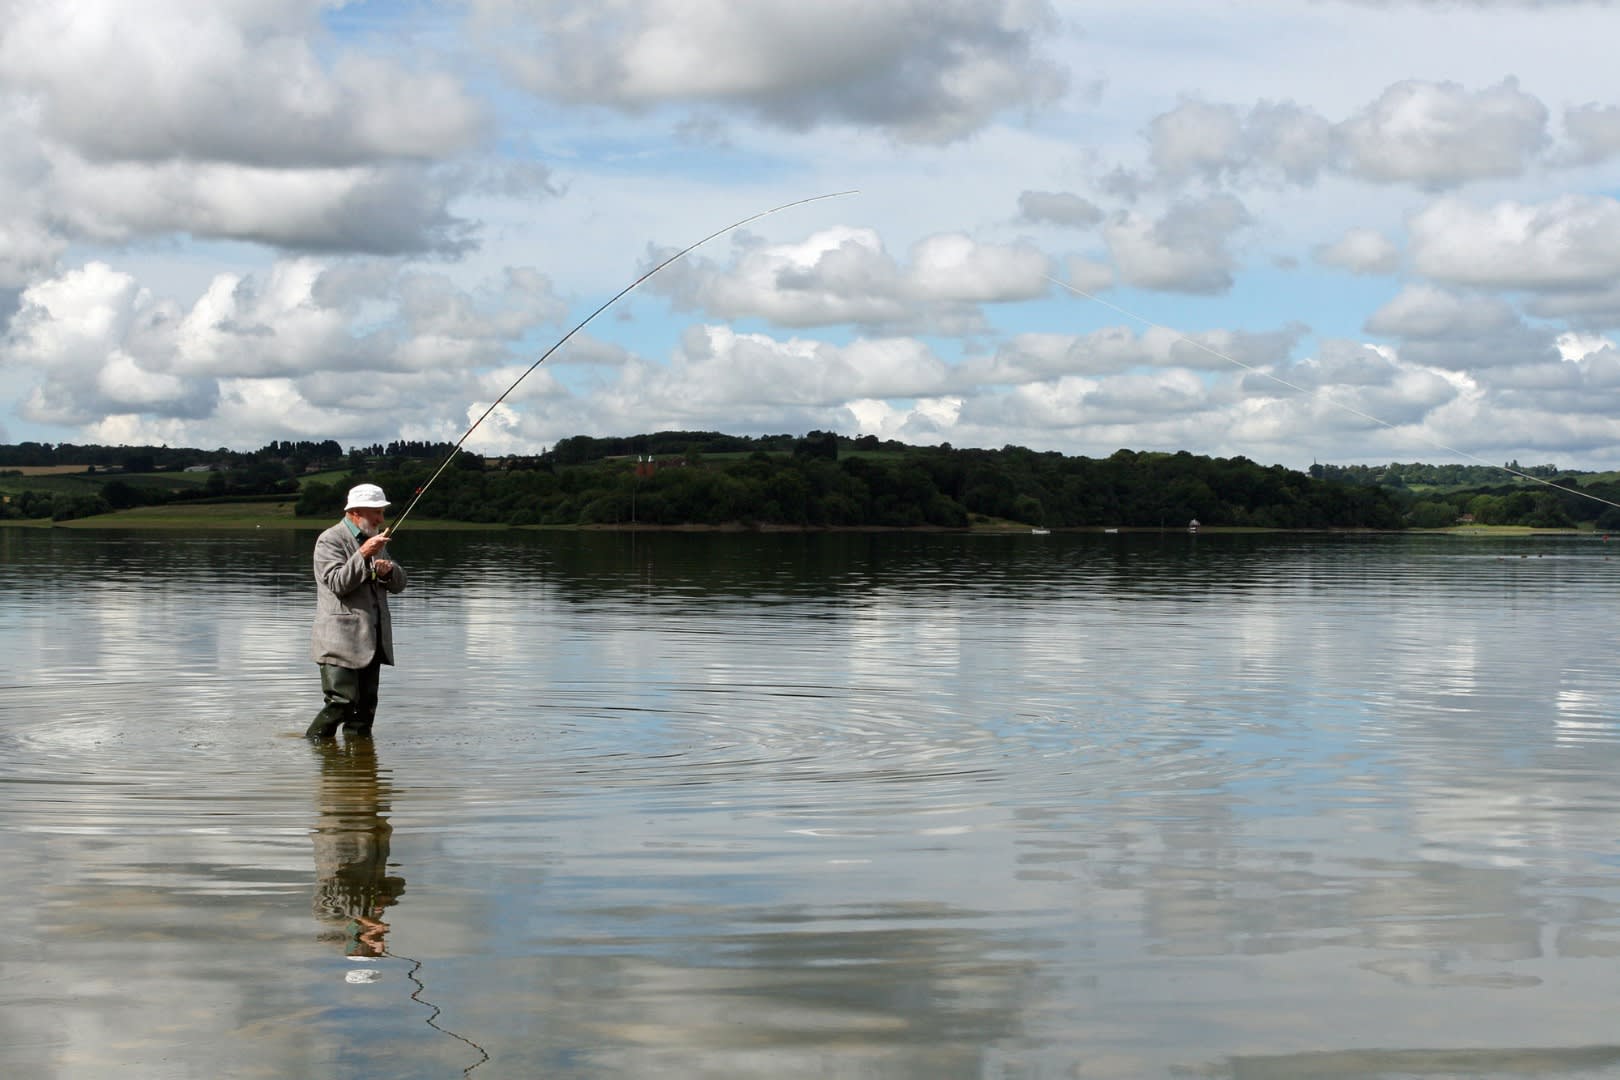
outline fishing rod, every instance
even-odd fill
[[[751,215],[715,231],[662,260],[615,294],[570,329],[515,379],[469,427],[461,436],[427,481],[415,490],[414,496],[395,522],[383,530],[384,536],[396,533],[424,494],[446,469],[469,437],[522,381],[582,329],[613,304],[664,268],[717,237],[760,219],[797,206],[857,193],[853,189],[795,200]]]
[[[1254,374],[1260,375],[1297,392],[1309,395],[1309,390],[1260,367],[1243,362],[1201,341],[1191,338],[1172,328],[1156,323],[1121,306],[1050,275],[1044,275],[1048,281],[1078,296],[1108,308],[1148,328],[1169,334],[1177,341],[1186,343],[1211,355]],[[1498,465],[1469,452],[1440,442],[1419,433],[1416,437],[1433,447],[1478,463],[1565,493],[1579,496],[1620,510],[1620,504],[1576,488],[1566,488],[1550,480],[1503,465]],[[1323,397],[1327,403],[1344,411],[1392,430],[1397,430],[1397,425],[1371,414],[1328,397]]]

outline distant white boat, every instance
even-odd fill
[[[1030,532],[1034,535],[1049,535],[1051,530],[1041,527],[1033,527]]]
[[[1105,528],[1104,531],[1106,533],[1113,534],[1117,534],[1120,530],[1117,528]]]

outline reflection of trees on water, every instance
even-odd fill
[[[1167,531],[1128,534],[1072,533],[1033,538],[1026,533],[990,534],[907,532],[767,532],[585,531],[501,533],[499,543],[462,533],[419,533],[413,540],[412,570],[427,579],[448,573],[460,584],[492,576],[507,581],[542,583],[562,600],[585,603],[642,592],[754,603],[830,598],[860,603],[879,590],[886,595],[935,594],[943,584],[996,596],[1082,598],[1103,594],[1128,599],[1239,594],[1307,576],[1338,575],[1368,559],[1380,564],[1390,558],[1387,547],[1409,539],[1241,534],[1187,536],[1183,522]]]
[[[1120,537],[1083,534],[1035,539],[1026,534],[985,535],[898,532],[712,533],[545,533],[543,555],[548,585],[564,600],[589,603],[619,594],[677,595],[715,603],[774,604],[831,599],[860,608],[876,597],[935,596],[942,586],[1005,598],[1093,592],[1097,589],[1134,588],[1139,580],[1167,590],[1167,574],[1181,574],[1189,588],[1226,588],[1231,574],[1208,574],[1190,559],[1187,535],[1131,537],[1122,562]],[[1251,537],[1228,537],[1221,543],[1247,549]]]
[[[319,745],[320,777],[317,793],[318,818],[312,834],[317,878],[313,912],[323,928],[322,939],[344,942],[347,955],[373,957],[383,954],[387,924],[380,919],[386,908],[396,903],[406,886],[403,877],[388,874],[391,827],[386,816],[392,787],[380,777],[374,742],[365,739]]]

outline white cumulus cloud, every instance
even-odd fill
[[[1352,171],[1376,181],[1405,181],[1424,187],[1447,187],[1471,179],[1515,176],[1522,172],[1529,158],[1546,145],[1548,111],[1539,99],[1519,89],[1516,80],[1511,79],[1474,93],[1457,84],[1408,81],[1390,86],[1378,99],[1344,124],[1343,132]]]
[[[562,101],[637,110],[668,103],[706,105],[744,112],[772,125],[798,131],[829,123],[879,127],[906,141],[947,142],[979,130],[1004,110],[1036,107],[1054,101],[1068,82],[1065,70],[1045,56],[1042,46],[1058,29],[1057,15],[1045,0],[831,0],[809,5],[793,0],[754,0],[742,5],[687,0],[564,0],[475,0],[473,7],[512,71],[533,92]]]
[[[1121,278],[1130,284],[1147,288],[1194,293],[1219,293],[1229,288],[1233,280],[1234,258],[1229,246],[1233,235],[1250,221],[1243,204],[1230,195],[1218,194],[1203,199],[1178,202],[1157,219],[1132,211],[1117,212],[1104,227],[1104,236]]]
[[[1620,201],[1608,196],[1571,194],[1540,203],[1505,201],[1483,208],[1455,198],[1440,199],[1413,217],[1410,224],[1414,265],[1422,272],[1449,283],[1516,289],[1567,290],[1598,289],[1610,286],[1620,270]]]
[[[342,167],[384,158],[437,159],[469,147],[484,134],[482,110],[452,75],[432,70],[412,70],[381,56],[338,50],[332,60],[322,56],[319,11],[327,5],[306,0],[245,0],[201,5],[180,0],[77,0],[69,6],[47,0],[12,0],[0,25],[0,84],[39,102],[41,131],[92,160],[226,162],[257,167]]]
[[[696,258],[674,265],[650,283],[650,290],[671,295],[680,303],[716,318],[764,317],[781,326],[804,327],[848,322],[867,327],[923,327],[950,332],[983,325],[976,305],[1034,298],[1049,290],[1050,259],[1028,243],[990,244],[956,233],[926,237],[911,248],[909,263],[902,264],[887,252],[876,229],[840,227],[819,231],[799,242],[745,245],[729,268]]]

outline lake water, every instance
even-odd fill
[[[393,602],[399,668],[385,669],[375,743],[319,749],[297,737],[320,704],[317,670],[307,661],[312,533],[192,534],[0,528],[0,1075],[23,1078],[420,1077],[1123,1078],[1620,1077],[1620,666],[1616,666],[1620,544],[1588,538],[1150,535],[690,535],[439,533],[406,529],[394,546],[411,586]]]

